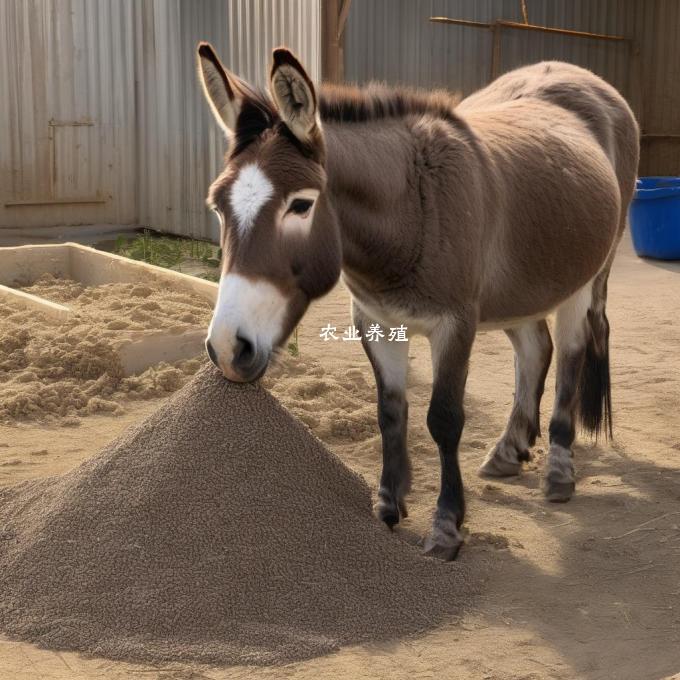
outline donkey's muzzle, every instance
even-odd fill
[[[263,375],[268,365],[270,357],[270,351],[259,351],[254,342],[244,335],[237,334],[230,361],[218,354],[210,340],[206,339],[206,350],[210,359],[223,373],[227,379],[236,382],[252,382]]]
[[[209,339],[206,339],[205,344],[207,353],[211,361],[216,367],[220,368],[215,350]]]

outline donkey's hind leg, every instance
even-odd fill
[[[544,489],[547,499],[554,502],[563,502],[569,500],[573,493],[575,486],[572,446],[575,436],[578,401],[587,349],[591,335],[588,312],[592,302],[592,285],[588,284],[558,307],[556,314],[554,337],[557,354],[555,397],[554,406],[549,428],[550,447],[547,459],[544,483]]]
[[[537,437],[540,433],[540,401],[543,393],[545,380],[552,356],[552,343],[546,320],[530,322],[505,331],[512,343],[515,353],[515,388],[514,403],[507,427],[500,440],[489,452],[479,470],[480,476],[509,476],[519,474],[523,462],[530,459],[529,448],[533,446]]]

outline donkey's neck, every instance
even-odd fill
[[[404,285],[404,275],[411,268],[419,250],[421,206],[417,154],[412,134],[403,120],[395,119],[361,123],[324,123],[324,130],[327,148],[327,170],[329,195],[339,219],[343,252],[343,270],[347,278],[364,288],[382,290]]]

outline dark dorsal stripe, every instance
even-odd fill
[[[364,88],[353,86],[323,85],[320,93],[319,108],[322,121],[355,123],[372,121],[387,118],[398,118],[410,115],[429,115],[459,124],[460,120],[453,110],[460,99],[452,94],[444,91],[424,92],[403,88],[393,88],[376,84],[372,84]]]

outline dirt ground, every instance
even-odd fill
[[[546,504],[539,487],[546,440],[537,442],[536,457],[520,478],[494,482],[478,478],[476,469],[504,427],[513,395],[513,364],[510,344],[502,333],[480,334],[476,344],[468,383],[467,422],[460,450],[468,500],[468,542],[458,558],[487,572],[485,586],[461,624],[442,627],[423,636],[384,644],[346,648],[335,654],[288,666],[267,668],[155,667],[124,664],[39,649],[23,643],[0,638],[0,676],[3,680],[156,678],[166,680],[246,678],[424,678],[509,679],[575,678],[648,680],[669,677],[680,669],[680,265],[646,262],[636,259],[626,235],[611,277],[608,311],[612,328],[612,359],[615,441],[576,446],[577,494],[568,505]],[[317,334],[329,321],[341,330],[350,323],[347,292],[341,287],[311,309],[300,330],[300,361],[271,380],[275,392],[350,466],[359,472],[375,487],[380,460],[373,379],[358,342],[323,342]],[[21,425],[0,427],[0,485],[58,473],[77,465],[130,424],[152,412],[159,400],[140,402],[122,416],[99,414],[83,418],[79,427]],[[414,487],[410,499],[410,516],[399,530],[409,540],[426,531],[437,493],[439,473],[438,455],[424,425],[432,375],[426,343],[421,338],[412,343],[410,390],[410,448],[414,470]],[[544,399],[543,430],[547,432],[554,373],[551,369]]]

